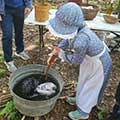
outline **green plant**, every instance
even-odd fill
[[[100,2],[101,9],[102,11],[106,11],[107,7],[108,9],[109,3],[109,2],[105,0],[105,1]],[[116,11],[119,5],[119,0],[115,0],[113,6],[113,11]]]
[[[21,116],[20,114],[16,109],[12,100],[8,102],[7,102],[5,107],[0,111],[0,115],[3,116],[9,120],[20,120]]]
[[[0,77],[6,73],[6,69],[4,67],[4,56],[0,54]]]
[[[0,76],[4,75],[6,72],[6,70],[1,68],[0,69]]]
[[[108,111],[106,107],[104,106],[100,106],[102,107],[98,107],[98,113],[97,111],[98,120],[104,120],[104,115],[108,113]]]
[[[3,55],[0,55],[0,63],[3,63],[4,62],[4,58]]]

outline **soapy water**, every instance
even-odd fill
[[[52,76],[48,75],[48,79],[49,80],[45,81],[45,76],[41,74],[33,74],[35,75],[31,75],[24,78],[15,84],[14,89],[13,87],[13,92],[18,95],[18,96],[28,100],[38,101],[42,100],[46,100],[51,98],[55,96],[59,91],[60,88],[58,83],[57,80],[55,80]]]

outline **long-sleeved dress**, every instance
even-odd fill
[[[76,96],[76,103],[78,108],[87,113],[90,113],[91,109],[96,105],[100,102],[103,95],[103,92],[107,84],[109,76],[112,66],[112,62],[110,56],[106,47],[104,43],[99,39],[95,33],[88,28],[86,27],[80,28],[77,34],[74,38],[73,40],[63,40],[59,43],[58,47],[62,49],[64,51],[62,54],[62,59],[69,62],[73,64],[80,64],[80,69],[79,73],[77,89]],[[72,53],[72,54],[67,53],[67,49],[71,49]]]

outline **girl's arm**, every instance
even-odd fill
[[[74,50],[73,54],[70,54],[70,55],[66,52],[65,51],[61,51],[59,54],[59,57],[65,61],[67,61],[73,64],[81,64],[86,54],[86,53],[88,46],[88,36],[84,35],[86,34],[82,34],[78,36],[75,40],[73,46],[74,46],[73,49]]]
[[[58,47],[62,49],[63,50],[65,50],[68,46],[69,45],[68,40],[64,39],[63,40],[62,39],[58,45]]]

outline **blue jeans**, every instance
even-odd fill
[[[6,62],[12,61],[12,46],[13,30],[14,27],[14,34],[15,32],[14,36],[16,48],[16,52],[19,53],[23,51],[24,49],[23,38],[23,34],[24,18],[24,6],[20,6],[15,8],[11,7],[5,6],[5,16],[3,16],[3,20],[1,24],[2,32],[2,45],[4,54],[4,58]]]

